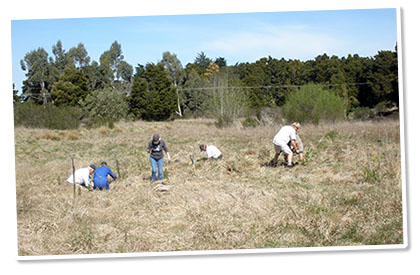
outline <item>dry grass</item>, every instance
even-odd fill
[[[304,124],[300,134],[306,147],[307,162],[290,169],[282,167],[272,168],[261,166],[274,156],[272,139],[280,125],[250,129],[242,129],[239,122],[229,129],[216,129],[209,120],[179,120],[171,122],[142,122],[118,123],[114,129],[107,129],[49,132],[43,130],[15,128],[18,231],[19,255],[44,255],[157,251],[237,249],[283,247],[345,246],[376,244],[398,244],[403,242],[401,172],[398,121],[351,123],[317,126]],[[112,184],[109,192],[81,190],[73,202],[73,188],[64,182],[71,173],[70,153],[76,153],[76,167],[82,167],[105,160],[116,173],[113,152],[117,149],[122,179]],[[163,183],[171,187],[169,191],[157,192],[152,190],[155,184],[149,184],[150,166],[145,148],[153,133],[159,133],[166,142],[173,160],[164,166],[166,178]],[[193,152],[196,159],[203,156],[198,147],[199,143],[214,144],[224,153],[223,161],[198,162],[194,173],[189,156]]]

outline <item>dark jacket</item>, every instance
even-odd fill
[[[168,152],[168,150],[164,141],[160,139],[158,144],[154,144],[153,141],[150,141],[148,145],[147,151],[150,152],[150,156],[156,160],[163,158],[164,154],[163,155],[163,151]]]

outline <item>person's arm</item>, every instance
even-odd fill
[[[168,159],[169,163],[171,160],[171,158],[167,147],[165,142],[162,140],[161,139],[162,145],[162,149],[166,152]]]
[[[299,150],[299,158],[302,162],[303,161],[305,160],[303,150],[304,152],[303,143],[301,139],[300,139],[299,135],[296,134],[296,142],[298,147],[297,147]]]
[[[147,149],[147,153],[150,153],[150,151],[152,147],[152,142],[149,142]]]
[[[117,179],[117,176],[113,173],[111,169],[109,168],[108,174],[112,177],[114,181]]]
[[[297,154],[299,154],[299,152],[300,154],[299,149],[297,145],[295,140],[293,139],[292,138],[291,143],[293,147],[294,148],[295,148]]]

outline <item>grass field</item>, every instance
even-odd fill
[[[15,132],[18,250],[19,256],[75,254],[236,249],[403,244],[403,218],[399,122],[395,120],[371,122],[348,122],[326,125],[302,125],[300,135],[304,143],[307,161],[289,169],[285,167],[274,168],[262,166],[274,156],[272,139],[281,126],[277,124],[255,128],[242,128],[239,122],[231,128],[217,129],[210,120],[197,119],[168,122],[134,122],[116,123],[115,128],[83,129],[68,131],[16,128]],[[111,190],[90,192],[81,189],[73,200],[73,187],[65,182],[72,172],[70,154],[74,152],[76,169],[106,160],[116,174],[113,150],[117,150],[122,178],[111,184]],[[164,165],[166,179],[162,183],[171,188],[166,192],[152,191],[156,185],[149,182],[151,171],[146,148],[153,133],[159,133],[170,150],[172,162]],[[194,174],[189,155],[193,153],[196,159],[205,156],[198,149],[199,143],[214,144],[223,152],[223,161],[196,162]]]

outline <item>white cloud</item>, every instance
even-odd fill
[[[250,31],[238,33],[233,35],[208,42],[207,46],[207,50],[217,52],[228,55],[232,58],[239,59],[247,56],[255,59],[269,55],[277,58],[296,59],[311,59],[322,53],[333,54],[337,52],[341,52],[342,42],[328,34],[312,32],[308,26],[300,25],[294,26],[284,26],[280,27],[268,26],[261,28],[257,31]]]

